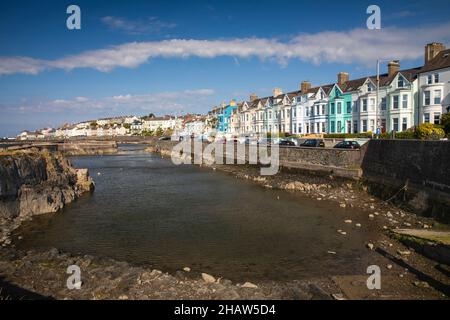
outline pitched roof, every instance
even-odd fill
[[[342,85],[338,86],[342,89],[343,92],[349,92],[357,90],[360,87],[366,82],[369,77],[365,77],[363,78],[355,79],[353,80],[349,80]]]
[[[420,67],[416,67],[418,68],[414,68],[402,70],[390,76],[387,74],[381,74],[380,77],[380,87],[382,87],[388,85],[394,80],[398,73],[402,74],[406,79],[410,82],[414,81],[421,69]],[[372,76],[373,80],[376,81],[376,76]]]
[[[440,52],[423,67],[420,71],[421,72],[426,72],[435,70],[439,69],[448,68],[450,67],[450,49],[448,49]]]

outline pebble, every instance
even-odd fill
[[[372,218],[373,220],[374,216],[373,214],[369,214],[368,216],[371,220]]]
[[[340,205],[341,208],[345,208],[346,206],[346,204],[342,203]]]
[[[401,251],[403,250],[397,250],[397,253],[402,256],[406,256],[411,254],[411,251],[407,250]]]
[[[361,224],[360,223],[356,223],[355,226],[359,228],[361,227]]]
[[[390,268],[391,270],[393,266],[390,264],[389,264],[385,267],[390,270]]]
[[[337,253],[333,251],[327,251],[328,255],[329,254],[335,255]]]
[[[183,271],[188,272],[192,271],[191,270],[189,267],[185,267],[184,266]]]
[[[373,250],[374,246],[372,243],[368,243],[367,246],[370,250]]]
[[[254,289],[258,288],[258,286],[250,282],[246,282],[240,287],[245,288],[250,288]]]
[[[216,281],[214,277],[206,273],[202,273],[201,275],[203,280],[207,283],[214,283]]]
[[[338,293],[336,294],[332,294],[332,297],[336,300],[346,300],[343,294]]]
[[[345,220],[344,222],[348,224],[351,224],[352,222],[352,220]]]
[[[411,223],[405,222],[404,221],[404,225],[408,227],[411,227]]]
[[[416,287],[425,288],[430,288],[430,286],[427,282],[423,281],[415,281],[414,284]]]

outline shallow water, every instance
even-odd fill
[[[21,249],[54,247],[73,253],[107,256],[137,264],[145,264],[161,270],[172,272],[188,265],[194,271],[206,272],[236,281],[244,280],[285,280],[302,279],[315,276],[328,276],[337,274],[364,273],[367,266],[365,242],[376,235],[369,230],[360,230],[344,224],[343,220],[350,218],[357,222],[361,214],[351,209],[336,208],[336,204],[314,200],[286,191],[269,190],[222,173],[189,165],[175,166],[169,160],[143,151],[141,146],[121,146],[120,154],[104,156],[74,157],[70,160],[76,167],[89,169],[96,185],[95,193],[82,197],[58,213],[36,217],[33,221],[25,223],[18,232],[24,237],[15,244]],[[338,235],[337,228],[349,231],[347,236]],[[335,256],[326,251],[336,251]]]

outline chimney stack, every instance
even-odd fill
[[[399,73],[400,68],[400,64],[399,60],[393,60],[388,63],[388,76],[390,77],[394,76],[398,71]]]
[[[258,96],[254,93],[253,92],[250,96],[250,102],[252,102],[258,99]]]
[[[425,64],[426,66],[429,62],[431,60],[435,57],[436,57],[439,52],[445,50],[446,48],[443,43],[430,43],[425,46]]]
[[[345,72],[342,72],[338,73],[338,85],[342,85],[346,83],[349,79],[349,73]]]
[[[283,93],[281,88],[274,88],[273,91],[273,97],[276,97],[282,94]]]
[[[306,94],[311,87],[311,83],[308,81],[302,81],[300,86],[301,92],[302,94]]]

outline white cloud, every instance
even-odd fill
[[[378,58],[394,58],[402,60],[413,60],[419,58],[423,55],[423,48],[426,43],[433,41],[441,41],[448,44],[450,40],[450,23],[411,28],[398,28],[392,27],[379,30],[355,29],[348,31],[329,31],[312,34],[302,34],[285,43],[276,39],[254,38],[223,40],[193,40],[177,39],[148,42],[132,42],[97,50],[92,50],[54,60],[39,60],[27,57],[14,57],[0,58],[0,75],[5,75],[17,73],[36,74],[47,69],[55,69],[72,70],[78,68],[89,68],[104,72],[108,72],[118,67],[135,68],[156,57],[169,58],[186,58],[190,57],[211,58],[222,56],[229,56],[235,58],[250,58],[254,57],[264,60],[274,60],[284,66],[292,59],[298,59],[302,61],[318,64],[323,63],[351,63],[369,66]]]

